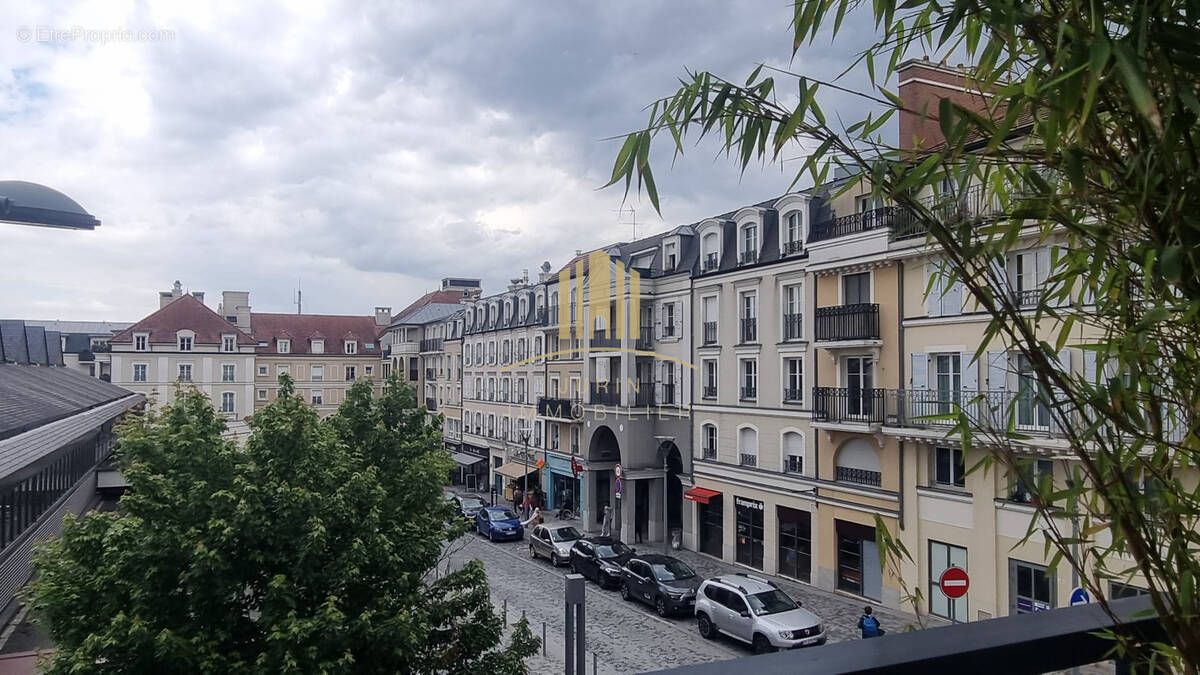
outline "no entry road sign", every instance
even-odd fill
[[[969,578],[966,571],[961,568],[954,566],[950,566],[942,574],[939,580],[939,586],[942,592],[949,598],[954,599],[962,597],[966,594],[969,588]]]

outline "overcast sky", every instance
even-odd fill
[[[104,223],[92,233],[0,225],[0,318],[137,320],[157,307],[156,294],[178,279],[189,289],[206,291],[214,309],[221,290],[249,290],[255,311],[294,311],[294,288],[301,281],[305,312],[369,314],[376,304],[401,308],[445,276],[482,277],[487,293],[547,260],[557,268],[575,252],[632,237],[631,216],[619,217],[621,189],[596,190],[609,175],[618,144],[601,140],[644,124],[643,106],[672,90],[688,66],[742,79],[760,62],[786,65],[790,56],[789,1],[480,2],[180,3],[101,0],[53,10],[48,3],[1,2],[7,34],[0,36],[0,147],[4,178],[41,182],[69,194]],[[793,176],[773,166],[741,172],[704,145],[674,164],[658,162],[663,217],[635,198],[639,234],[645,235],[781,194]],[[804,48],[791,68],[823,78],[838,74],[863,45],[844,38]],[[150,31],[135,40],[76,29]],[[847,99],[839,111],[849,120],[862,113]],[[869,23],[845,35],[869,37]]]

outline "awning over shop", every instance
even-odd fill
[[[513,479],[521,478],[530,473],[535,473],[538,469],[536,465],[532,463],[528,465],[522,462],[508,462],[495,469],[495,471],[500,474]]]
[[[694,487],[684,492],[684,499],[704,504],[708,504],[712,498],[721,496],[721,492],[699,487]]]
[[[485,461],[485,458],[472,454],[460,452],[456,452],[451,455],[452,459],[459,464],[465,466],[470,466]]]

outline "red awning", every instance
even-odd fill
[[[699,487],[694,487],[684,492],[684,499],[704,504],[709,504],[712,498],[721,496],[721,492]]]

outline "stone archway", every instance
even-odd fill
[[[673,441],[668,443],[666,448],[667,456],[666,481],[667,497],[667,519],[668,534],[677,529],[682,530],[682,516],[683,488],[679,476],[683,471],[682,455],[677,445]]]
[[[605,425],[599,425],[592,432],[586,457],[589,465],[586,483],[584,489],[587,494],[584,517],[584,525],[589,531],[600,530],[604,519],[604,506],[610,506],[610,534],[618,537],[620,530],[620,505],[616,497],[613,465],[621,462],[621,450],[619,442],[613,430]]]
[[[587,459],[593,462],[621,462],[621,453],[619,443],[614,432],[607,425],[599,425],[594,432],[590,440]]]

